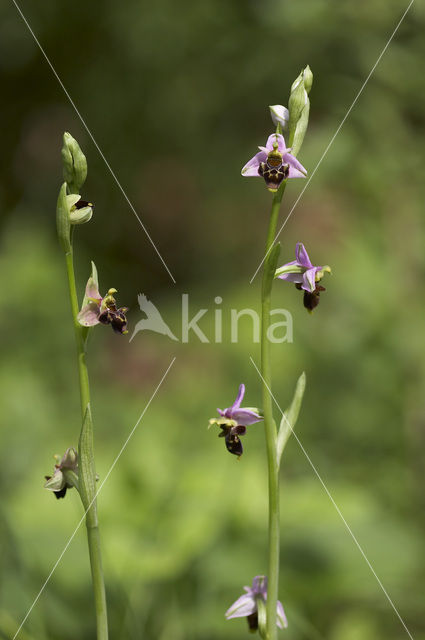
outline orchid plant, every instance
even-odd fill
[[[46,476],[45,488],[54,492],[56,498],[65,498],[67,490],[75,487],[80,495],[85,513],[96,617],[97,640],[108,640],[108,627],[105,589],[103,573],[97,510],[96,475],[93,444],[93,425],[91,415],[89,381],[86,359],[86,349],[88,333],[96,324],[111,325],[114,332],[124,335],[127,331],[126,307],[118,308],[114,296],[116,289],[111,288],[104,297],[100,295],[97,270],[93,262],[80,311],[74,271],[73,246],[74,226],[89,222],[93,214],[93,204],[82,199],[79,193],[85,182],[87,174],[87,164],[86,159],[77,142],[69,133],[64,133],[62,152],[64,182],[60,190],[57,204],[56,217],[58,238],[65,255],[72,319],[76,341],[81,407],[81,424],[78,452],[72,447],[68,448],[63,457],[57,456],[53,476]]]
[[[270,105],[270,113],[276,129],[269,135],[265,146],[260,146],[258,152],[242,167],[242,176],[262,178],[268,190],[273,195],[264,259],[261,301],[262,312],[261,335],[261,371],[263,410],[239,408],[246,388],[241,384],[235,403],[229,408],[219,412],[220,417],[209,420],[211,424],[217,424],[222,430],[228,451],[240,457],[243,451],[239,436],[246,434],[246,426],[263,420],[265,430],[268,471],[269,514],[268,523],[268,575],[254,577],[252,587],[245,587],[245,592],[226,612],[226,618],[246,617],[251,631],[258,631],[264,640],[277,640],[277,627],[286,628],[287,622],[282,605],[278,598],[279,580],[280,532],[279,496],[279,471],[283,452],[298,417],[305,388],[305,374],[300,375],[290,407],[284,412],[278,429],[273,415],[270,341],[268,337],[270,322],[271,296],[273,284],[276,278],[293,284],[304,293],[304,307],[311,312],[318,305],[321,292],[325,290],[320,283],[325,274],[331,271],[329,266],[314,266],[303,244],[299,242],[296,246],[296,259],[277,268],[281,245],[276,242],[277,223],[282,200],[288,181],[293,178],[306,178],[307,171],[297,158],[307,130],[310,106],[309,95],[314,77],[308,65],[299,75],[292,85],[287,109],[282,105]]]

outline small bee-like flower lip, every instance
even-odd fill
[[[287,263],[276,270],[275,275],[279,279],[294,283],[297,288],[304,290],[304,306],[308,311],[312,312],[319,303],[320,293],[326,289],[319,284],[326,273],[331,273],[330,265],[318,266],[313,265],[304,246],[300,241],[296,246],[296,260]]]
[[[245,408],[241,407],[245,392],[245,384],[240,384],[237,396],[232,406],[223,410],[217,409],[220,417],[210,419],[208,429],[213,425],[218,425],[221,429],[219,436],[225,438],[226,447],[229,452],[240,457],[244,451],[239,437],[245,435],[246,431],[246,427],[264,419],[260,414],[257,408],[247,407]]]
[[[280,134],[274,133],[269,136],[265,147],[259,147],[259,152],[253,156],[243,168],[241,173],[245,177],[264,177],[260,170],[262,164],[267,165],[268,161],[271,156],[276,158],[281,157],[280,165],[287,165],[287,176],[281,180],[289,178],[306,178],[307,171],[299,161],[290,153],[291,149],[286,147],[284,137]],[[271,185],[271,189],[275,189],[274,185]]]
[[[100,323],[105,325],[110,324],[115,333],[124,334],[128,333],[126,313],[128,311],[128,307],[117,308],[116,301],[114,295],[118,290],[111,287],[103,298],[99,292],[97,283],[90,277],[87,283],[85,294],[85,303],[82,308],[77,317],[79,323],[83,326],[90,327]]]

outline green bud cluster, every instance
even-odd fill
[[[63,138],[63,146],[61,151],[63,166],[63,177],[67,184],[69,193],[78,195],[87,177],[87,163],[86,158],[76,140],[67,132],[65,132]]]
[[[296,156],[301,148],[308,125],[310,105],[309,97],[308,95],[311,89],[313,81],[313,75],[308,65],[299,75],[291,86],[291,91],[288,105],[289,109],[289,145],[292,149],[291,153]]]

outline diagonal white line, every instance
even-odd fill
[[[114,460],[102,482],[101,482],[97,491],[93,499],[81,518],[69,539],[50,572],[22,621],[12,640],[15,640],[40,597],[45,589],[53,574],[63,557],[83,522],[88,511],[95,501],[118,461],[150,405],[169,372],[177,357],[174,357],[162,377],[138,419]]]
[[[313,470],[315,474],[337,512],[354,542],[368,566],[378,583],[405,630],[411,640],[414,640],[404,621],[370,562],[365,553],[331,494],[318,471],[300,440],[287,419],[285,414],[278,403],[271,390],[264,379],[252,356],[250,356],[250,360],[268,391],[276,406],[284,418],[298,444]]]
[[[174,284],[176,284],[176,280],[167,265],[142,221],[116,175],[94,137],[65,86],[32,29],[22,11],[15,0],[12,0],[13,3],[40,50],[50,68],[66,96],[89,136],[107,167],[119,189],[124,197],[150,242],[157,255],[165,268]]]
[[[401,25],[415,0],[411,0],[384,47],[357,94],[352,103],[338,127],[327,146],[299,195],[275,237],[272,244],[267,252],[264,256],[251,279],[250,284],[252,283],[274,245],[276,241],[292,214],[317,171],[333,143],[354,107],[375,70]]]

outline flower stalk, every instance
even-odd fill
[[[268,472],[269,516],[268,529],[268,547],[269,551],[268,566],[268,593],[266,605],[266,640],[277,640],[276,609],[278,598],[279,570],[280,535],[279,494],[279,467],[276,444],[277,438],[277,430],[273,415],[271,384],[272,379],[270,345],[267,335],[271,319],[270,313],[272,284],[280,248],[280,244],[273,247],[281,202],[286,184],[285,180],[273,198],[265,251],[266,258],[264,263],[262,285],[261,342],[261,365],[263,410],[266,441]]]
[[[108,632],[106,597],[102,565],[95,485],[95,480],[90,482],[89,477],[95,478],[95,468],[93,446],[93,433],[90,408],[90,392],[88,370],[86,360],[86,356],[84,328],[80,325],[77,319],[79,308],[76,288],[72,244],[69,251],[65,253],[72,318],[76,342],[81,405],[82,426],[79,449],[80,471],[79,485],[82,502],[86,512],[86,523],[91,571],[96,613],[97,640],[108,640]]]
[[[59,240],[65,255],[71,312],[76,344],[82,421],[78,454],[78,463],[79,473],[78,488],[85,512],[88,543],[96,616],[97,640],[108,640],[107,606],[101,554],[95,483],[96,477],[93,444],[93,429],[90,406],[90,392],[88,371],[86,359],[86,342],[88,330],[78,322],[79,307],[75,277],[72,240],[73,224],[80,224],[81,220],[73,220],[75,197],[70,201],[70,194],[78,194],[87,174],[86,160],[78,144],[69,134],[65,134],[62,155],[64,167],[64,176],[67,181],[62,185],[59,195],[57,207],[57,226]],[[90,211],[83,223],[91,218]]]

